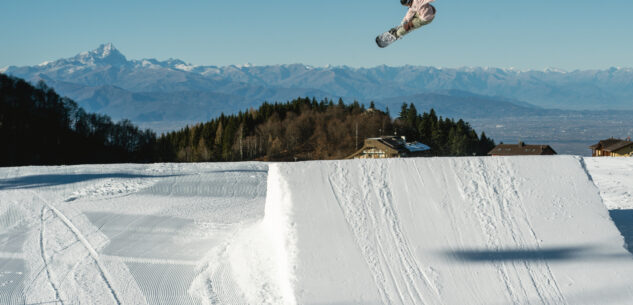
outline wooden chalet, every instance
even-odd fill
[[[633,141],[629,138],[626,140],[617,139],[613,138],[608,139],[599,141],[598,143],[591,146],[592,154],[593,157],[601,157],[605,156],[614,157],[618,157],[633,156]]]
[[[488,155],[495,156],[506,156],[529,155],[556,155],[557,153],[548,145],[528,145],[523,142],[519,142],[518,144],[499,144],[488,153]]]
[[[353,154],[346,158],[349,159],[363,159],[386,158],[415,157],[428,156],[430,153],[430,147],[419,142],[413,142],[407,143],[405,139],[394,136],[386,136],[382,137],[365,139],[363,147]]]

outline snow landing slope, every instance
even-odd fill
[[[281,258],[284,274],[278,278],[293,297],[283,299],[283,304],[630,304],[633,299],[633,257],[623,247],[624,241],[611,219],[580,157],[560,157],[403,159],[297,163],[271,165],[269,170],[266,218],[275,217],[278,236],[276,257]]]

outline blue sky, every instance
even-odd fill
[[[397,0],[257,0],[223,1],[216,0],[138,1],[1,0],[0,8],[0,67],[11,65],[32,65],[73,55],[96,48],[102,43],[111,42],[130,59],[153,58],[161,59],[178,58],[196,65],[225,65],[251,63],[257,65],[301,63],[319,66],[330,64],[363,67],[382,65],[398,66],[407,64],[443,67],[484,66],[525,69],[562,68],[567,70],[633,66],[633,17],[633,0],[594,1],[548,0],[523,1],[509,0],[438,0],[433,4],[439,9],[435,21],[385,49],[377,48],[373,40],[377,34],[399,23],[406,10]]]

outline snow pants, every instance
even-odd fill
[[[425,20],[421,18],[420,17],[418,13],[417,12],[415,16],[412,20],[410,29],[408,31],[404,29],[403,25],[398,26],[397,29],[396,33],[396,37],[399,38],[405,35],[414,30],[426,25],[430,24],[434,19],[434,18],[429,19],[431,20]]]

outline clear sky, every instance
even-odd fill
[[[344,65],[356,67],[415,65],[446,67],[479,66],[526,69],[561,68],[569,70],[633,66],[633,0],[592,1],[584,0],[538,0],[528,1],[506,0],[437,0],[434,4],[438,10],[435,21],[385,49],[378,49],[373,41],[376,35],[398,24],[407,10],[396,0],[230,0],[119,1],[63,0],[0,0],[0,68],[9,65],[34,65],[46,61],[73,56],[80,52],[95,49],[102,43],[111,42],[129,59],[154,58],[158,59],[177,58],[196,65],[223,65],[252,63],[258,65],[301,63],[317,66]]]

